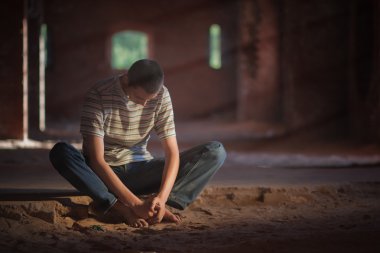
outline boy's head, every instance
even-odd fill
[[[147,59],[144,59],[134,62],[128,71],[128,86],[136,88],[140,87],[146,92],[150,94],[157,93],[161,88],[163,84],[164,76],[162,69],[156,61]]]

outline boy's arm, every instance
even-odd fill
[[[113,172],[112,168],[108,165],[104,159],[104,143],[103,138],[93,135],[86,135],[84,139],[84,147],[86,155],[89,160],[89,164],[91,168],[99,177],[103,181],[110,191],[114,193],[119,200],[124,204],[128,206],[139,216],[145,219],[153,216],[153,213],[150,209],[150,203],[142,201],[129,190],[122,182],[117,175]]]
[[[180,157],[179,159],[179,152],[176,137],[172,136],[161,141],[163,148],[165,152],[165,165],[162,177],[161,187],[156,197],[152,201],[152,207],[151,205],[152,210],[155,210],[157,204],[159,212],[155,218],[157,223],[161,221],[165,212],[165,204],[167,200],[175,182],[178,173]]]

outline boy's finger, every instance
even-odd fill
[[[151,203],[150,210],[154,212],[155,212],[155,209],[156,205],[155,201],[152,201]]]
[[[162,209],[162,207],[157,203],[154,208],[155,212],[160,212]]]

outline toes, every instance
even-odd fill
[[[149,226],[148,222],[143,219],[139,219],[140,228],[141,227],[148,227]]]
[[[136,228],[140,227],[139,224],[138,220],[132,220],[129,224],[129,226],[134,227],[132,228]]]
[[[143,219],[138,219],[136,220],[130,224],[130,226],[136,228],[147,227],[149,226],[148,222]]]
[[[180,216],[176,215],[172,216],[174,217],[174,221],[177,223],[180,223],[182,220]]]

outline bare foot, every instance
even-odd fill
[[[174,214],[167,209],[166,208],[165,213],[163,219],[163,221],[167,221],[166,222],[179,224],[182,220],[180,216]],[[147,220],[150,225],[158,223],[152,218]]]
[[[178,224],[182,221],[181,217],[178,215],[174,214],[167,209],[166,208],[165,213],[163,219],[164,221],[171,222]]]
[[[110,215],[117,215],[125,222],[129,225],[129,226],[138,228],[143,227],[147,227],[149,226],[148,222],[143,219],[139,217],[127,206],[118,201],[117,201],[110,211]]]

